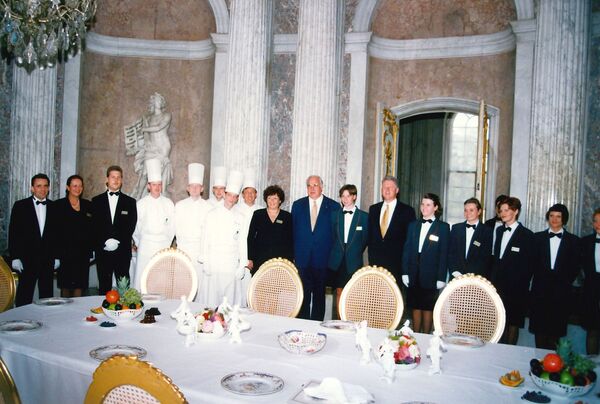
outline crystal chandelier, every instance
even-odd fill
[[[66,60],[70,54],[75,55],[82,48],[87,28],[94,16],[96,9],[96,0],[0,0],[2,18],[0,22],[0,43],[6,56],[12,55],[17,65],[25,68],[30,72],[37,67],[41,69],[54,66],[60,60]]]

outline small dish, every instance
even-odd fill
[[[142,301],[146,303],[149,302],[157,302],[165,300],[165,298],[163,295],[159,294],[155,294],[149,293],[151,294],[146,294],[142,295]]]
[[[9,321],[4,321],[0,322],[0,332],[9,333],[23,333],[37,330],[42,327],[43,324],[41,322],[32,320],[11,320]]]
[[[34,304],[41,306],[60,306],[66,304],[72,303],[73,299],[69,298],[57,297],[51,297],[49,298],[45,298],[39,299],[34,302]]]
[[[88,316],[83,318],[83,323],[86,325],[98,325],[98,318],[97,318],[94,316]]]
[[[228,391],[237,394],[253,396],[273,394],[283,389],[284,385],[284,381],[280,377],[266,373],[254,372],[236,372],[224,376],[221,380],[221,386]]]
[[[310,355],[320,351],[325,346],[327,339],[326,334],[320,333],[306,332],[299,330],[289,330],[279,335],[278,338],[279,344],[286,350],[291,353]]]
[[[478,337],[469,335],[452,333],[442,335],[441,339],[448,344],[456,347],[465,348],[477,348],[481,347],[485,345],[484,341]]]
[[[113,356],[117,355],[134,356],[140,359],[146,356],[147,352],[145,349],[138,347],[134,346],[122,345],[108,345],[106,346],[98,347],[89,352],[89,356],[99,361],[103,361]]]
[[[327,328],[333,331],[351,332],[355,332],[356,328],[355,323],[351,321],[335,320],[328,320],[330,321],[320,322],[320,326]]]

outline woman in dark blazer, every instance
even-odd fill
[[[597,355],[599,351],[600,325],[600,208],[596,208],[593,214],[593,225],[594,233],[581,239],[582,249],[582,264],[585,276],[584,287],[584,311],[583,324],[587,332],[586,344],[587,346],[587,353]]]
[[[420,207],[422,219],[410,223],[408,228],[407,237],[404,247],[402,265],[403,270],[402,281],[407,288],[407,305],[412,308],[413,328],[416,332],[431,333],[433,309],[438,296],[438,290],[444,287],[447,277],[447,258],[450,230],[449,225],[439,219],[442,213],[442,208],[439,197],[434,194],[428,193],[423,195]]]
[[[338,211],[332,212],[333,244],[328,263],[329,268],[333,273],[333,286],[336,290],[337,306],[339,311],[339,301],[342,290],[355,272],[363,266],[363,253],[366,248],[368,240],[368,214],[355,206],[355,202],[357,198],[357,189],[355,185],[351,184],[346,184],[340,188],[339,194],[343,209]]]
[[[78,175],[72,175],[67,179],[66,192],[67,196],[56,201],[56,206],[58,229],[58,245],[60,245],[61,261],[61,266],[58,272],[57,281],[62,297],[80,297],[88,287],[89,275],[89,264],[92,257],[93,240],[91,202],[81,197],[84,189],[83,179]]]
[[[530,303],[530,318],[529,329],[535,336],[536,347],[551,350],[555,349],[559,338],[566,335],[568,318],[572,309],[570,302],[571,286],[580,269],[580,241],[578,237],[568,232],[563,227],[568,223],[569,213],[567,207],[561,204],[554,204],[546,214],[546,219],[550,228],[534,234],[535,248],[535,253],[533,261],[533,278]]]
[[[267,208],[256,210],[253,215],[250,223],[247,241],[248,245],[248,258],[251,262],[251,273],[254,274],[264,262],[272,258],[276,258],[280,257],[293,261],[294,257],[293,248],[293,237],[292,218],[290,213],[280,208],[285,199],[284,191],[277,185],[271,185],[264,190],[263,195]]]
[[[534,251],[533,233],[517,221],[521,208],[521,203],[519,199],[514,197],[509,197],[500,205],[500,216],[504,224],[496,229],[496,239],[494,247],[494,258],[490,280],[494,285],[502,300],[505,307],[507,320],[505,330],[501,342],[514,345],[518,342],[519,328],[524,326],[529,286],[532,275],[532,259]]]

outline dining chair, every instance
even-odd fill
[[[300,310],[303,299],[303,290],[302,283],[297,270],[293,263],[286,259],[282,258],[274,258],[263,263],[257,272],[253,275],[248,288],[248,304],[250,308],[256,311],[269,314],[291,317],[296,317]]]
[[[19,394],[13,379],[5,363],[0,356],[0,403],[9,403],[20,404],[21,402]]]
[[[84,402],[86,404],[116,404],[187,403],[186,399],[172,380],[151,364],[140,360],[133,356],[115,355],[103,361],[94,372],[92,382],[89,387]]]
[[[487,342],[496,343],[501,337],[504,330],[506,317],[504,306],[500,297],[491,283],[484,277],[470,273],[457,277],[446,286],[438,298],[434,307],[433,318],[435,329],[445,334],[453,333],[476,336]]]
[[[192,301],[195,296],[198,289],[198,280],[196,271],[192,262],[188,255],[176,248],[166,248],[156,253],[151,259],[144,269],[141,280],[141,290],[142,294],[159,294],[168,299],[178,299],[183,295],[187,296],[187,301]]]
[[[365,266],[354,273],[354,274],[343,289],[340,299],[340,318],[345,321],[352,321],[357,322],[367,319],[368,327],[393,330],[398,326],[405,308],[400,290],[393,275],[384,268],[375,266]]]
[[[13,306],[16,294],[16,274],[13,273],[10,267],[6,262],[3,257],[0,257],[0,313],[5,311],[11,309]]]

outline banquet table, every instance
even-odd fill
[[[360,352],[356,349],[354,333],[325,329],[319,322],[254,313],[244,316],[252,328],[241,334],[242,344],[230,344],[228,336],[215,340],[202,340],[189,347],[184,346],[185,337],[177,333],[174,320],[168,315],[181,303],[175,299],[149,303],[145,307],[158,307],[162,314],[153,325],[145,325],[136,320],[117,323],[117,327],[107,329],[83,321],[92,308],[100,305],[102,296],[74,298],[73,303],[57,306],[26,305],[0,314],[0,320],[38,320],[44,325],[36,331],[13,333],[0,333],[0,354],[11,372],[24,403],[82,403],[99,362],[88,355],[90,351],[100,346],[114,344],[131,345],[144,348],[147,352],[145,359],[163,371],[180,389],[190,403],[288,403],[301,390],[302,385],[312,380],[319,381],[326,377],[335,377],[346,383],[361,385],[373,395],[376,403],[399,403],[413,401],[441,403],[504,403],[521,401],[520,397],[528,390],[539,391],[528,375],[522,388],[513,389],[500,385],[498,378],[514,368],[527,376],[530,359],[543,357],[547,351],[526,347],[491,344],[476,348],[448,346],[441,363],[443,374],[428,376],[429,361],[425,355],[430,335],[415,334],[424,359],[415,370],[397,371],[395,381],[390,384],[382,379],[383,371],[378,362],[360,365]],[[240,371],[252,371],[268,373],[281,377],[285,384],[283,389],[273,394],[261,396],[243,396],[226,391],[220,384],[225,375]],[[328,341],[322,351],[309,356],[291,354],[280,347],[277,338],[280,333],[292,329],[325,333]],[[379,345],[387,334],[384,330],[368,329],[369,338],[374,347]],[[581,399],[585,402],[598,402],[599,385]],[[552,402],[565,403],[578,401],[551,395]],[[191,302],[192,309],[200,311],[203,307]],[[100,321],[108,320],[102,315],[96,315]]]

